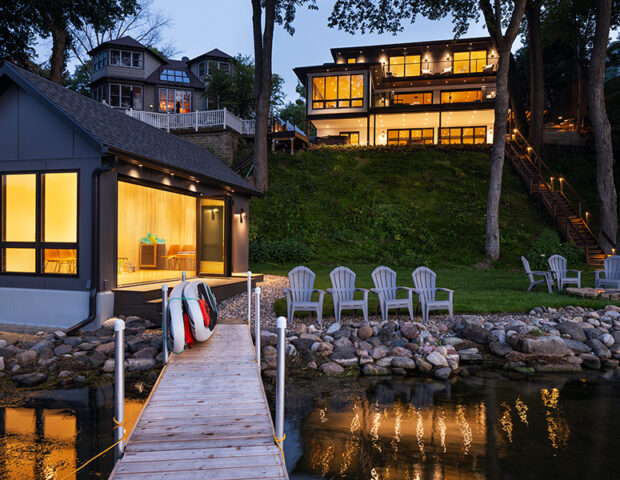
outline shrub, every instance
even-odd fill
[[[554,254],[559,254],[566,258],[569,265],[579,264],[584,262],[584,252],[571,241],[561,242],[559,237],[556,231],[546,228],[534,243],[531,250],[526,256],[531,266],[532,270],[549,270],[548,258]]]
[[[251,242],[249,251],[250,261],[254,263],[286,263],[303,262],[311,259],[313,255],[311,249],[304,243],[294,238],[289,238],[285,240],[266,240]]]

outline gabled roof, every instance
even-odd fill
[[[218,58],[224,60],[234,60],[234,57],[216,48],[215,49],[200,55],[189,61],[189,63],[193,63],[198,60],[205,58]]]
[[[7,62],[0,62],[0,79],[6,76],[21,87],[46,101],[63,116],[76,125],[76,127],[101,146],[102,150],[109,150],[146,159],[160,165],[178,169],[195,176],[201,180],[225,186],[251,194],[260,194],[257,190],[207,150],[131,117],[121,111],[113,109],[85,96],[56,84],[38,75]]]
[[[144,45],[130,36],[127,36],[107,41],[102,43],[94,48],[87,53],[91,56],[103,48],[113,46],[146,50],[153,55],[163,62],[167,62],[166,58],[150,49],[150,48]]]
[[[193,74],[190,69],[187,62],[180,60],[172,60],[168,59],[165,63],[153,71],[145,80],[146,82],[155,84],[176,86],[185,88],[189,87],[199,89],[204,89],[205,86],[202,81]],[[186,72],[191,83],[168,82],[160,79],[160,72],[165,69],[180,70]]]

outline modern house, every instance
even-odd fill
[[[234,58],[218,49],[214,49],[191,60],[185,56],[180,60],[167,59],[129,36],[105,42],[88,52],[92,59],[93,70],[91,84],[93,98],[99,101],[104,101],[113,108],[129,109],[158,112],[182,113],[219,108],[216,99],[206,97],[203,79],[215,69],[223,70],[229,73],[234,62]]]
[[[492,143],[496,86],[497,52],[490,38],[463,39],[339,48],[330,49],[334,61],[320,65],[294,68],[295,72],[307,91],[307,117],[316,128],[319,140],[337,136],[346,137],[345,143],[356,145],[383,145],[419,143],[428,144]]]
[[[0,178],[2,220],[0,224],[0,322],[69,327],[85,320],[100,320],[112,315],[118,304],[115,299],[124,287],[176,280],[184,270],[190,276],[226,279],[248,269],[248,244],[249,198],[259,192],[205,149],[132,118],[123,112],[69,90],[7,62],[0,65]]]

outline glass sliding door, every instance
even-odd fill
[[[226,275],[226,257],[227,253],[226,248],[227,213],[226,201],[222,199],[216,199],[210,198],[201,200],[200,207],[200,274],[213,275]]]

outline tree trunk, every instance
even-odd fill
[[[577,103],[576,126],[576,130],[579,135],[582,127],[584,111],[583,104],[584,91],[583,86],[584,74],[582,64],[581,56],[579,52],[581,48],[577,47],[576,52],[576,60],[577,82]]]
[[[510,97],[510,103],[514,116],[516,128],[526,137],[528,134],[528,124],[525,110],[525,106],[521,92],[518,76],[518,70],[514,56],[510,52],[510,65],[508,75],[508,89]]]
[[[529,142],[535,151],[540,155],[542,154],[544,119],[544,69],[541,26],[540,18],[541,10],[540,0],[529,0],[526,5],[526,14],[528,25],[528,36],[530,71],[530,108],[531,116],[529,128]]]
[[[255,171],[254,176],[256,187],[264,193],[268,187],[268,127],[271,91],[272,69],[272,49],[276,0],[266,0],[265,5],[265,18],[264,33],[262,29],[262,9],[260,0],[252,0],[255,61],[255,84],[254,88],[255,98],[255,112],[254,159]]]
[[[604,91],[604,80],[607,49],[609,38],[612,0],[597,0],[596,29],[590,62],[588,91],[589,95],[589,111],[593,129],[597,163],[597,184],[600,208],[600,230],[599,241],[604,251],[610,254],[611,248],[615,248],[618,231],[617,198],[613,172],[614,163],[611,130],[606,110]]]
[[[506,122],[509,106],[508,77],[508,71],[510,63],[510,48],[508,47],[499,52],[500,56],[498,64],[496,101],[492,151],[487,206],[485,252],[486,259],[491,262],[499,259],[500,253],[499,218],[499,208],[505,151]]]
[[[58,84],[62,84],[63,76],[65,65],[65,55],[68,38],[68,33],[66,29],[52,24],[51,31],[53,44],[52,45],[52,53],[50,61],[50,80]]]

